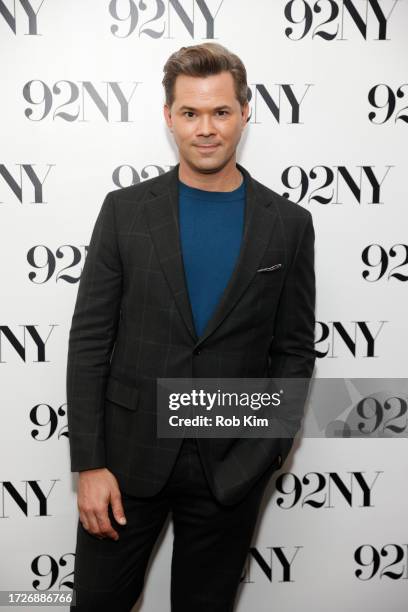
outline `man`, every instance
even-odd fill
[[[231,612],[265,488],[272,473],[278,469],[291,449],[293,438],[260,439],[160,438],[156,435],[156,378],[254,377],[311,378],[314,365],[315,284],[314,271],[314,233],[311,213],[256,181],[236,160],[236,149],[249,116],[245,67],[237,56],[214,42],[179,49],[164,66],[165,119],[179,150],[180,161],[171,171],[142,183],[108,193],[95,224],[78,291],[69,340],[67,375],[68,417],[72,471],[78,471],[78,524],[74,584],[78,610],[130,610],[143,590],[146,567],[154,544],[171,510],[174,528],[171,585],[171,612]]]

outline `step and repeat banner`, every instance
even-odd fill
[[[177,149],[163,119],[162,67],[171,53],[183,46],[216,40],[240,56],[247,68],[251,116],[239,146],[237,160],[261,182],[312,212],[316,236],[316,378],[336,378],[351,406],[362,399],[365,391],[349,379],[406,378],[408,258],[407,205],[408,65],[408,3],[404,0],[253,0],[70,0],[0,0],[1,96],[0,222],[1,294],[0,341],[1,412],[0,447],[0,591],[72,591],[77,518],[76,474],[70,472],[65,384],[68,337],[79,282],[93,226],[106,193],[166,172],[178,162]],[[317,612],[406,611],[408,598],[407,402],[391,391],[382,393],[360,414],[372,427],[367,435],[299,436],[287,460],[270,480],[240,588],[236,610],[292,612],[309,608]],[[134,609],[168,611],[173,528],[169,519],[152,556],[143,599]]]

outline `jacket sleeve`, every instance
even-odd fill
[[[103,467],[105,463],[104,434],[104,400],[106,383],[119,320],[122,289],[122,266],[117,241],[112,192],[109,192],[105,198],[96,220],[92,234],[79,285],[69,334],[66,378],[67,412],[71,465],[71,472]]]
[[[269,374],[270,378],[295,378],[310,379],[313,373],[316,355],[314,347],[315,323],[315,292],[314,250],[315,236],[312,216],[308,210],[307,216],[302,228],[296,251],[289,268],[278,306],[275,324],[275,334],[269,349],[270,363]],[[308,384],[304,385],[300,381],[294,385],[293,399],[290,407],[291,431],[293,431],[293,414],[295,414],[295,427],[300,430]],[[281,460],[283,464],[292,446],[294,437],[279,438]]]

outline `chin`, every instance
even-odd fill
[[[215,173],[221,170],[224,166],[223,164],[215,164],[214,162],[211,164],[203,164],[196,166],[197,170],[201,171],[203,173]]]
[[[226,164],[228,160],[226,159],[218,160],[220,159],[212,159],[208,158],[196,160],[197,159],[191,160],[190,158],[189,162],[191,166],[199,171],[206,173],[212,173],[220,171]]]

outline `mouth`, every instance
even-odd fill
[[[216,149],[219,145],[217,144],[205,144],[201,145],[195,145],[197,149],[198,149],[204,152],[205,151],[212,151]]]

